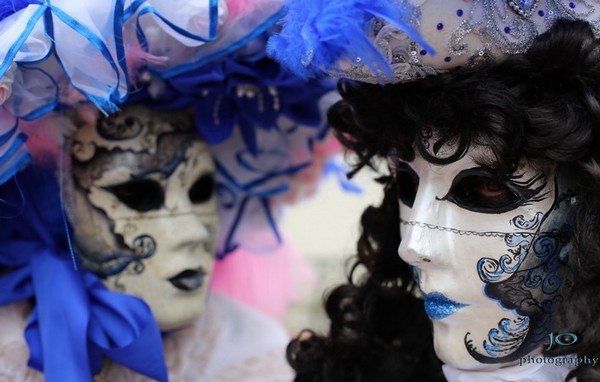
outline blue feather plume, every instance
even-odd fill
[[[353,59],[360,56],[363,61],[377,76],[380,72],[392,79],[392,72],[387,59],[374,46],[365,32],[366,23],[374,17],[379,17],[394,25],[433,54],[433,50],[407,21],[412,17],[413,7],[403,6],[400,2],[389,0],[285,0],[288,11],[282,22],[282,31],[270,38],[267,50],[268,54],[277,60],[285,67],[303,78],[322,76],[324,71],[335,68],[340,59]]]
[[[29,5],[34,4],[42,4],[41,0],[3,0],[0,4],[0,21],[13,14],[25,8]]]

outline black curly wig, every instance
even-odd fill
[[[600,358],[600,164],[600,42],[587,22],[559,20],[549,31],[539,36],[525,54],[513,56],[498,65],[475,71],[464,69],[407,83],[383,86],[342,82],[338,85],[343,98],[329,110],[328,118],[343,144],[358,155],[355,171],[371,163],[374,158],[385,158],[393,148],[404,161],[412,161],[416,152],[434,164],[450,163],[463,157],[471,145],[487,146],[493,154],[491,158],[482,158],[483,164],[509,176],[523,158],[533,164],[560,166],[573,176],[578,201],[574,241],[568,264],[575,277],[574,284],[555,312],[554,319],[557,331],[580,333],[582,340],[575,345],[550,351],[547,355],[554,356],[567,353]],[[327,297],[326,310],[331,321],[330,334],[323,336],[308,331],[302,334],[288,346],[288,360],[297,372],[296,381],[428,381],[443,380],[440,362],[433,351],[432,330],[420,300],[414,297],[416,289],[409,266],[398,257],[399,236],[398,186],[391,177],[386,177],[385,199],[380,207],[369,207],[362,216],[362,234],[358,243],[356,261],[348,276],[348,283],[338,287]],[[600,368],[582,365],[570,373],[567,378],[577,377],[578,382],[600,380]],[[457,149],[443,159],[435,155],[438,149],[449,142]],[[366,274],[355,280],[359,268],[366,268]],[[426,147],[432,135],[436,138],[433,147]]]

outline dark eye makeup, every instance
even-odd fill
[[[471,211],[483,213],[500,213],[507,212],[516,208],[529,200],[532,195],[529,191],[512,183],[509,179],[504,180],[496,175],[490,170],[483,168],[472,168],[459,173],[454,180],[447,195],[440,200],[447,200],[461,207]]]
[[[545,184],[533,189],[533,184],[541,179],[542,175],[525,182],[521,182],[522,175],[513,180],[500,177],[491,170],[482,167],[463,170],[454,179],[447,195],[439,199],[451,202],[462,208],[479,213],[501,213],[510,211],[528,202],[539,200],[546,195],[538,195],[545,185]],[[405,205],[412,208],[419,185],[419,178],[415,171],[405,162],[397,163],[395,179],[397,188],[398,198]]]
[[[123,204],[132,209],[140,212],[144,212],[159,209],[163,206],[165,200],[165,196],[163,188],[160,183],[154,180],[141,178],[143,179],[135,179],[113,186],[103,187],[117,197]]]

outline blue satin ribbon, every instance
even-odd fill
[[[119,95],[119,88],[121,83],[129,84],[125,53],[124,49],[116,49],[117,57],[113,57],[109,49],[103,39],[107,36],[97,36],[87,27],[57,7],[50,5],[48,0],[48,10],[45,16],[46,26],[46,32],[50,38],[54,40],[54,36],[52,24],[52,15],[82,36],[101,54],[114,72],[117,83],[106,92],[106,96],[103,98],[90,94],[74,84],[68,72],[63,69],[72,87],[76,89],[87,97],[91,101],[102,111],[115,112],[120,109],[116,105],[124,103],[128,95],[128,91],[122,96]],[[124,0],[115,0],[114,8],[113,29],[114,36],[112,36],[117,47],[123,44],[122,25],[122,19],[124,4]],[[121,78],[118,66],[123,72],[124,78]],[[56,55],[57,60],[62,67],[60,57]]]
[[[224,57],[231,55],[245,46],[250,42],[264,34],[276,24],[286,13],[286,9],[282,7],[277,11],[255,27],[252,31],[246,34],[238,40],[226,46],[222,49],[210,54],[201,56],[198,60],[171,67],[165,70],[158,70],[154,69],[150,71],[162,78],[169,78],[180,75],[212,63]]]
[[[0,187],[0,200],[21,212],[3,220],[0,232],[0,265],[11,268],[11,272],[0,278],[0,305],[5,305],[18,301],[34,298],[35,304],[24,333],[30,350],[29,366],[43,372],[47,381],[76,382],[91,381],[93,375],[100,372],[104,357],[158,381],[168,381],[160,331],[148,306],[139,298],[107,290],[98,277],[84,270],[75,270],[71,262],[62,226],[56,218],[60,216],[56,195],[56,185],[50,187],[42,182],[31,182],[27,178],[31,173],[30,168],[18,175],[24,181]]]
[[[198,35],[191,33],[174,23],[164,16],[149,4],[147,0],[135,0],[124,10],[122,18],[124,23],[130,19],[137,13],[136,22],[136,33],[142,46],[145,46],[146,40],[141,27],[140,20],[141,16],[150,13],[156,16],[172,29],[176,32],[189,39],[205,42],[216,40],[217,35],[218,21],[218,0],[201,0],[204,1],[208,1],[209,17],[209,25],[208,34],[205,36]]]

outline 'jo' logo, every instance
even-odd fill
[[[549,341],[548,348],[544,349],[547,351],[555,347],[555,345],[562,346],[568,346],[573,345],[577,343],[581,340],[581,336],[575,333],[548,333]]]

